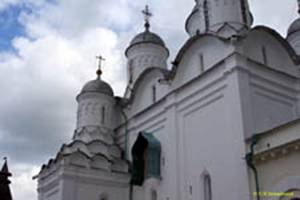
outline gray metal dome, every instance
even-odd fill
[[[164,48],[165,46],[165,44],[163,40],[156,34],[146,30],[146,31],[139,34],[130,42],[130,46],[132,46],[136,44],[143,43],[152,43],[163,46]]]
[[[300,18],[299,18],[293,22],[290,26],[288,30],[288,36],[295,32],[300,31]]]
[[[114,96],[113,90],[112,90],[111,86],[107,83],[103,81],[100,78],[95,80],[89,81],[89,82],[85,84],[81,91],[81,95],[83,93],[100,93],[105,94],[110,96]]]
[[[188,17],[185,23],[185,28],[188,33],[189,31],[188,30],[188,26],[190,21],[193,17],[195,14],[199,12],[198,5],[196,4],[193,9],[192,11]]]

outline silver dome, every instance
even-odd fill
[[[164,47],[165,47],[165,44],[163,40],[156,34],[149,31],[144,31],[146,32],[143,32],[139,34],[131,41],[130,46],[132,46],[136,44],[143,43],[152,43],[160,45]]]
[[[81,91],[81,95],[83,93],[100,93],[105,94],[110,96],[114,96],[113,90],[109,84],[105,82],[100,79],[96,79],[96,80],[89,81],[89,82],[85,84]]]
[[[300,18],[299,18],[293,22],[290,26],[288,30],[288,36],[295,32],[300,31]]]
[[[189,32],[188,29],[189,24],[190,20],[194,17],[195,14],[199,12],[198,5],[196,4],[193,9],[189,16],[188,17],[185,23],[185,28],[187,32]]]

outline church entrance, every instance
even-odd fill
[[[141,186],[143,183],[145,179],[152,177],[156,178],[160,178],[160,163],[161,149],[161,145],[158,139],[150,133],[140,132],[135,142],[132,149],[132,156],[133,160],[132,173],[131,184]]]

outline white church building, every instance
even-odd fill
[[[271,28],[262,26],[252,27],[253,18],[247,0],[196,0],[194,8],[186,20],[186,28],[189,38],[177,53],[170,67],[167,62],[169,55],[168,47],[158,34],[151,32],[149,21],[149,9],[145,10],[145,30],[132,40],[125,52],[127,60],[128,77],[127,88],[123,97],[116,97],[110,85],[101,79],[101,68],[97,72],[97,78],[85,84],[78,96],[77,126],[71,143],[63,145],[57,155],[41,168],[38,178],[38,200],[250,200],[254,199],[289,200],[300,200],[300,18],[293,22],[288,31],[288,36],[284,38]]]

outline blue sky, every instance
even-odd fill
[[[50,4],[55,4],[57,0],[45,0],[43,4],[39,3],[34,3],[30,1],[19,1],[21,0],[15,1],[6,1],[4,0],[3,7],[0,11],[0,51],[15,51],[15,50],[12,44],[13,43],[13,39],[17,37],[29,37],[26,33],[25,27],[23,23],[22,24],[21,16],[27,14],[25,15],[29,15],[34,12],[43,7],[44,3]]]
[[[20,21],[20,17],[23,13],[29,14],[32,12],[36,12],[40,7],[42,8],[44,4],[33,4],[30,0],[29,2],[23,1],[19,1],[19,3],[12,3],[7,5],[5,9],[0,10],[0,51],[10,51],[14,50],[13,45],[12,47],[12,42],[14,38],[19,37],[26,36],[26,31],[24,25]],[[133,24],[126,23],[124,24],[116,24],[112,22],[108,22],[107,26],[117,33],[128,32],[132,28]],[[291,19],[295,17],[295,13],[289,12],[286,17]],[[54,0],[45,0],[45,3],[51,3],[53,4],[58,3]],[[277,29],[281,34],[285,35],[285,30],[281,29]],[[268,20],[276,25],[276,19],[272,20],[272,19]],[[114,17],[119,18],[118,15]],[[255,18],[255,19],[257,23],[257,18]]]
[[[0,51],[5,51],[12,50],[13,48],[11,44],[13,39],[16,37],[20,36],[24,36],[25,34],[24,26],[20,23],[18,19],[21,12],[30,12],[30,10],[22,6],[16,5],[17,6],[12,6],[7,9],[0,11]]]
[[[151,22],[151,30],[161,35],[171,52],[170,61],[174,58],[179,49],[184,43],[188,37],[184,29],[185,20],[193,8],[194,0],[113,0],[64,0],[60,1],[32,0],[0,0],[0,90],[6,93],[0,97],[0,158],[5,156],[9,157],[9,163],[13,172],[12,187],[15,200],[27,199],[36,200],[36,182],[31,179],[38,171],[40,166],[54,156],[62,144],[71,140],[75,125],[76,111],[76,104],[75,97],[85,82],[95,78],[95,71],[97,67],[95,56],[101,54],[106,57],[103,79],[111,84],[116,94],[122,96],[126,81],[126,60],[124,56],[124,52],[130,41],[137,33],[143,30],[143,18],[141,11],[147,2],[150,6],[154,15]],[[256,25],[258,24],[272,27],[285,37],[286,31],[291,22],[298,17],[297,12],[296,0],[283,1],[279,0],[251,0],[250,3]]]

